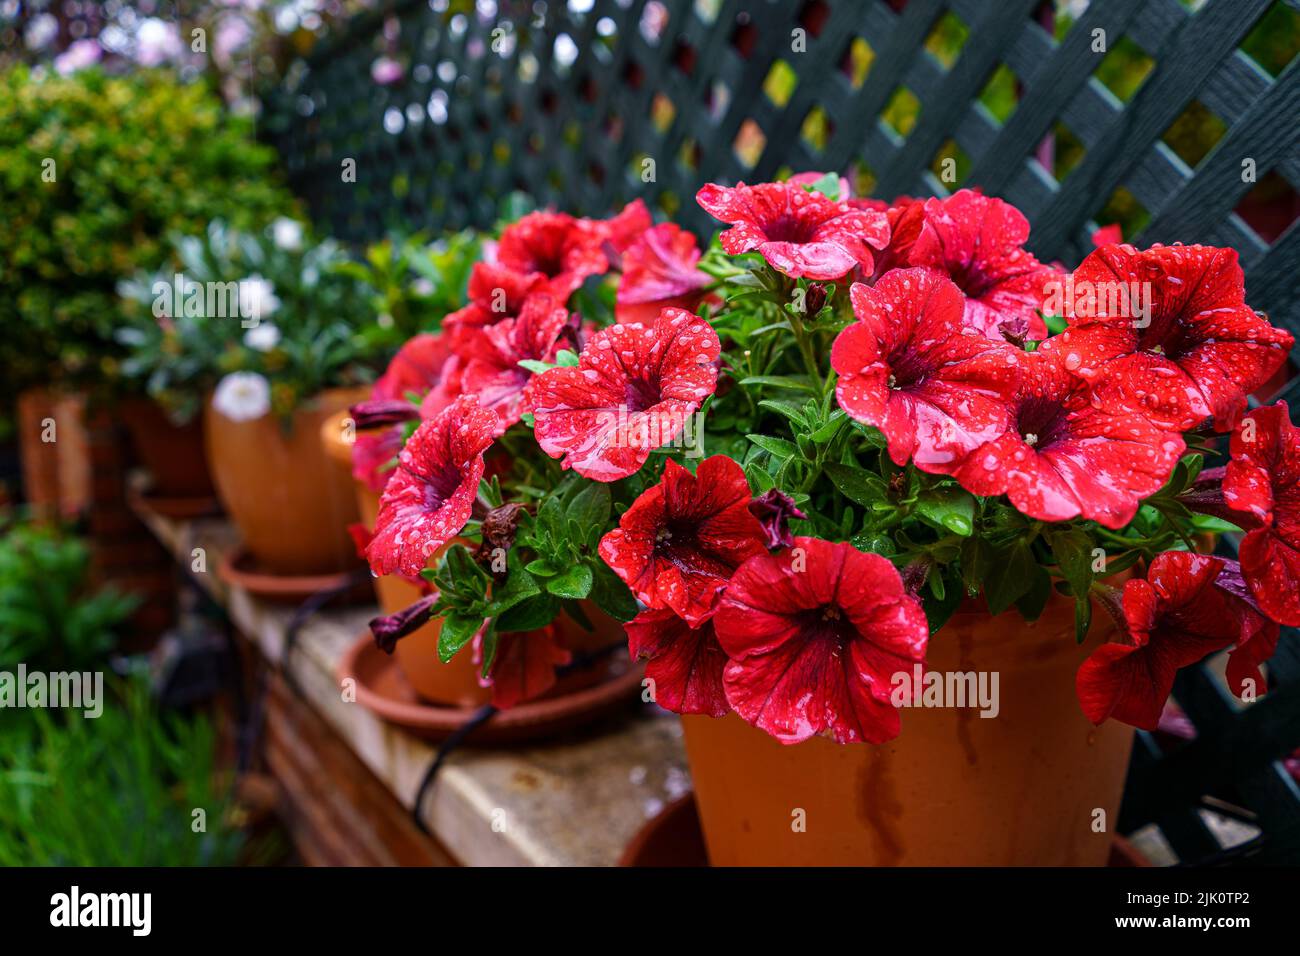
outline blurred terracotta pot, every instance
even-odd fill
[[[397,642],[394,653],[399,666],[412,688],[423,698],[431,703],[462,707],[476,707],[490,702],[491,690],[479,685],[480,668],[469,651],[463,650],[445,665],[438,657],[437,648],[442,621],[435,619]],[[582,609],[594,627],[590,632],[563,614],[555,623],[560,643],[575,654],[599,650],[626,639],[622,625],[590,602],[582,602]],[[337,468],[344,466],[351,473],[352,433],[348,426],[346,409],[324,422],[320,431],[322,444]],[[422,595],[416,586],[396,575],[376,577],[374,582],[380,608],[384,614],[392,614],[414,603]],[[564,677],[544,697],[552,697],[594,685],[605,679],[609,672],[608,664],[599,662],[590,667],[577,669]],[[379,507],[379,494],[363,483],[353,481],[362,524],[373,530]],[[442,553],[437,553],[429,563],[431,567],[436,565]]]
[[[346,570],[359,564],[347,526],[359,519],[351,481],[326,456],[319,438],[321,422],[366,394],[364,389],[333,389],[323,392],[294,412],[287,430],[274,414],[251,421],[234,421],[214,409],[209,399],[205,411],[205,434],[212,475],[225,508],[234,521],[259,571],[286,576],[326,574]]]
[[[997,717],[981,718],[978,708],[903,708],[901,736],[885,745],[840,745],[821,737],[786,747],[732,713],[723,719],[683,716],[686,745],[710,861],[715,865],[904,865],[909,866],[1106,865],[1133,738],[1133,729],[1113,721],[1095,729],[1083,715],[1075,697],[1075,672],[1089,650],[1114,632],[1108,616],[1098,608],[1089,640],[1083,648],[1075,644],[1072,601],[1054,598],[1039,621],[1027,625],[1013,609],[995,618],[972,604],[962,609],[931,639],[927,659],[931,671],[998,673]],[[1099,811],[1104,811],[1104,833],[1093,830]]]
[[[151,494],[161,498],[211,498],[215,492],[210,474],[201,420],[197,418],[185,425],[176,425],[166,415],[158,404],[146,398],[136,398],[122,403],[119,408],[119,415],[130,436],[138,461],[152,475]]]

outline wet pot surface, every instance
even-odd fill
[[[883,745],[839,745],[821,737],[786,747],[733,714],[721,719],[683,716],[688,755],[711,862],[716,865],[1105,865],[1109,852],[1132,741],[1132,729],[1112,721],[1096,729],[1082,715],[1074,693],[1074,672],[1091,647],[1110,637],[1104,613],[1097,613],[1087,645],[1075,644],[1071,601],[1054,601],[1039,621],[1028,625],[1013,611],[995,618],[981,612],[959,613],[931,639],[927,667],[940,673],[983,672],[988,691],[997,672],[997,716],[981,718],[979,708],[903,708],[901,737]]]

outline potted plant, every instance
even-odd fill
[[[640,612],[626,627],[633,656],[646,658],[650,693],[682,717],[702,823],[713,863],[1102,864],[1108,853],[1134,726],[1154,727],[1178,669],[1226,649],[1232,690],[1249,697],[1266,689],[1258,667],[1272,655],[1280,623],[1295,623],[1297,434],[1283,405],[1246,413],[1246,398],[1282,364],[1293,340],[1248,307],[1235,252],[1211,247],[1101,245],[1071,275],[1039,262],[1024,249],[1029,224],[1011,205],[975,192],[888,204],[850,197],[844,180],[810,173],[786,183],[702,188],[699,203],[730,227],[703,256],[669,242],[624,255],[616,301],[694,293],[695,305],[599,329],[552,358],[529,359],[519,412],[541,449],[580,477],[478,486],[495,450],[509,454],[509,468],[538,457],[485,410],[495,402],[474,386],[417,429],[386,488],[370,558],[375,571],[421,573],[438,587],[407,615],[377,622],[383,640],[441,614],[443,658],[542,604],[539,595],[604,580],[581,535],[605,510],[539,535],[543,509],[609,494],[618,523],[600,535],[599,555],[635,596]],[[457,534],[482,534],[472,521],[476,492],[495,507],[497,490],[511,489],[510,504],[542,503],[503,578],[490,578],[454,546],[431,573],[423,564]],[[1200,534],[1247,529],[1239,563],[1195,551]],[[1221,434],[1232,432],[1227,465],[1203,467]]]
[[[321,422],[363,395],[368,350],[356,332],[368,313],[360,286],[336,267],[346,259],[335,243],[312,241],[301,224],[283,218],[264,231],[246,232],[214,220],[202,235],[178,237],[174,247],[180,270],[141,275],[121,285],[122,297],[135,305],[117,338],[130,350],[122,366],[181,421],[203,414],[206,448],[220,498],[240,530],[251,563],[271,588],[275,579],[326,575],[348,569],[355,555],[345,527],[356,519],[355,501],[347,477],[330,470],[318,438]]]
[[[640,258],[651,219],[637,202],[609,221],[584,220],[554,212],[533,212],[507,226],[468,275],[468,303],[445,318],[440,328],[415,336],[399,351],[367,401],[351,410],[357,440],[350,449],[339,439],[343,426],[327,427],[325,441],[350,459],[361,491],[363,516],[374,536],[365,543],[385,616],[372,625],[380,645],[396,656],[411,685],[428,701],[465,706],[488,701],[505,706],[599,681],[608,669],[597,660],[557,681],[556,668],[607,651],[624,637],[620,623],[637,612],[630,592],[598,557],[598,537],[612,526],[614,508],[630,504],[642,487],[636,479],[610,488],[571,477],[534,442],[524,393],[538,371],[576,363],[579,350],[616,320],[615,272]]]
[[[201,230],[211,218],[222,216],[242,227],[260,227],[291,206],[291,199],[272,177],[275,151],[252,140],[249,120],[230,115],[204,83],[183,83],[163,71],[145,70],[113,77],[94,67],[66,75],[19,65],[6,70],[0,93],[0,252],[7,266],[0,275],[0,319],[10,331],[0,346],[0,372],[12,396],[27,390],[22,403],[23,435],[41,435],[45,418],[64,419],[57,407],[60,393],[90,391],[94,400],[111,397],[121,383],[118,367],[123,348],[113,337],[123,314],[114,290],[119,279],[163,261],[169,232]],[[63,446],[63,442],[24,441],[24,469],[33,480]]]

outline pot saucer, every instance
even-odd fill
[[[132,488],[128,490],[128,505],[135,511],[144,510],[168,519],[181,521],[221,515],[222,510],[217,499],[211,495],[190,497],[157,495],[151,490]]]
[[[345,589],[353,579],[355,570],[309,575],[281,575],[259,570],[254,559],[242,546],[223,554],[218,571],[219,579],[231,586],[241,588],[256,596],[272,601],[298,603],[326,591]],[[339,602],[373,600],[373,592],[369,581],[355,582],[349,594],[339,597]]]
[[[361,635],[340,660],[336,674],[340,682],[347,678],[354,678],[357,702],[387,721],[430,741],[442,741],[476,715],[480,708],[433,705],[419,697],[404,676],[395,659],[379,649],[368,632]],[[641,690],[642,668],[621,662],[627,667],[600,684],[556,696],[530,701],[499,712],[472,733],[467,742],[472,746],[508,744],[538,739],[569,730],[624,707]]]
[[[646,822],[636,833],[623,851],[618,863],[619,867],[704,867],[710,865],[693,794],[688,794],[667,804],[661,812]],[[1117,835],[1111,849],[1107,867],[1148,867],[1152,865],[1127,839]]]

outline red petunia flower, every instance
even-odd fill
[[[652,325],[616,325],[596,332],[582,350],[579,366],[552,368],[531,379],[526,396],[534,415],[537,442],[550,457],[563,457],[563,466],[596,481],[614,481],[636,472],[653,449],[673,439],[687,426],[687,420],[715,390],[720,343],[716,332],[701,318],[679,309],[664,309]]]
[[[629,640],[629,653],[633,659],[649,658],[645,671],[646,677],[654,682],[654,700],[659,706],[679,714],[705,714],[716,717],[724,716],[729,710],[723,683],[723,675],[728,659],[717,639],[712,621],[705,621],[694,629],[670,610],[646,610],[624,626]]]
[[[1128,245],[1107,245],[1093,251],[1073,274],[1073,305],[1069,328],[1045,342],[1043,347],[1063,354],[1066,368],[1096,384],[1099,397],[1127,404],[1166,428],[1184,432],[1213,415],[1217,428],[1225,430],[1245,407],[1246,397],[1268,380],[1283,362],[1294,340],[1288,332],[1275,328],[1244,303],[1244,277],[1235,250],[1201,246],[1155,246],[1143,252]]]
[[[1300,626],[1300,430],[1290,421],[1287,403],[1279,402],[1272,406],[1254,409],[1244,417],[1230,438],[1231,460],[1226,467],[1223,485],[1224,500],[1230,507],[1253,517],[1261,526],[1247,532],[1238,550],[1244,576],[1262,610],[1276,621],[1289,626]]]
[[[962,294],[950,280],[931,269],[892,270],[872,288],[856,283],[851,290],[852,307],[859,320],[840,332],[832,348],[831,363],[838,375],[837,400],[851,417],[880,428],[886,437],[891,458],[901,466],[911,457],[924,472],[951,474],[972,449],[1003,434],[1008,423],[1007,403],[1016,391],[1020,352],[1004,342],[996,342],[964,325]]]
[[[901,196],[893,205],[883,205],[890,229],[890,240],[884,249],[875,257],[872,284],[893,268],[906,268],[910,263],[912,251],[925,223],[925,202]]]
[[[765,544],[770,549],[793,546],[793,536],[788,525],[789,520],[807,520],[807,515],[796,506],[793,498],[776,488],[771,488],[762,495],[753,499],[748,506],[751,514],[759,521],[766,539]]]
[[[1179,669],[1196,662],[1238,639],[1241,632],[1240,601],[1226,589],[1215,584],[1226,564],[1219,558],[1185,552],[1164,552],[1152,560],[1146,580],[1135,579],[1124,583],[1122,608],[1127,630],[1127,643],[1108,643],[1098,647],[1078,669],[1075,688],[1084,714],[1096,725],[1111,717],[1141,729],[1155,730]]]
[[[537,293],[523,304],[518,317],[505,319],[482,330],[465,344],[463,352],[468,359],[462,378],[464,392],[477,396],[480,405],[493,410],[499,417],[499,434],[519,420],[523,411],[524,390],[533,373],[518,364],[525,360],[553,362],[559,349],[573,344],[564,340],[564,333],[569,324],[569,312],[547,293]]]
[[[889,741],[900,733],[900,716],[891,702],[891,677],[900,672],[910,673],[924,658],[928,637],[926,619],[919,602],[906,593],[900,575],[886,558],[858,551],[849,544],[797,536],[795,549],[774,554],[758,554],[739,566],[713,620],[719,643],[731,659],[723,673],[728,702],[741,717],[788,745],[824,733],[840,743]]]
[[[721,234],[721,246],[732,256],[756,249],[770,265],[788,276],[822,280],[837,279],[859,266],[868,274],[872,268],[872,249],[883,249],[890,238],[886,215],[871,209],[855,209],[790,183],[766,183],[751,187],[741,183],[732,188],[707,183],[697,194],[697,202],[714,217],[733,226]]]
[[[600,543],[599,554],[641,601],[653,609],[669,608],[695,627],[713,613],[718,595],[736,567],[749,557],[764,550],[764,529],[749,511],[750,493],[742,467],[723,454],[702,460],[695,475],[669,459],[660,483],[647,489],[620,518],[619,527],[606,534]]]
[[[538,698],[555,686],[558,679],[556,668],[571,662],[572,654],[558,643],[553,627],[548,626],[535,631],[502,633],[498,635],[498,641],[488,680],[482,683],[491,687],[491,704],[502,710],[508,709],[522,702]]]
[[[497,260],[499,264],[520,273],[540,273],[547,278],[547,291],[564,302],[589,276],[601,274],[608,269],[608,261],[602,248],[603,236],[582,220],[563,213],[539,211],[524,216],[503,231],[497,247]]]
[[[631,248],[653,225],[653,221],[643,200],[636,199],[626,205],[622,211],[610,218],[602,220],[584,220],[588,227],[596,233],[600,240],[616,253],[621,254]]]
[[[645,232],[627,250],[623,257],[623,272],[617,293],[616,316],[620,323],[641,322],[651,324],[663,308],[679,308],[696,313],[712,278],[696,268],[700,253],[693,235],[672,223],[663,223]]]
[[[1273,657],[1280,634],[1280,626],[1265,614],[1251,591],[1238,562],[1223,559],[1224,567],[1216,579],[1216,587],[1231,596],[1230,606],[1237,618],[1235,646],[1229,655],[1225,674],[1228,686],[1237,696],[1242,697],[1249,688],[1257,696],[1265,691],[1265,682],[1259,667]]]
[[[535,293],[546,291],[548,287],[547,277],[539,272],[523,272],[494,263],[478,262],[472,268],[467,288],[469,302],[463,307],[445,317],[442,326],[453,347],[459,349],[472,342],[478,330],[508,318],[517,316],[528,297]]]
[[[1029,237],[1029,223],[1023,214],[1012,205],[965,188],[944,199],[932,198],[925,201],[923,225],[909,253],[909,265],[934,267],[948,274],[966,296],[965,317],[967,324],[992,338],[1001,339],[1004,334],[1038,340],[1046,339],[1047,329],[1037,311],[1043,304],[1047,282],[1061,273],[1043,264],[1022,247]]]
[[[1080,515],[1110,528],[1121,528],[1132,520],[1143,498],[1161,489],[1186,447],[1181,436],[1150,424],[1144,416],[1123,410],[1112,411],[1094,406],[1089,385],[1062,368],[1056,356],[1037,352],[1020,356],[1021,384],[1011,404],[1008,431],[969,454],[954,475],[963,486],[981,497],[1005,494],[1020,512],[1043,521],[1064,521]]]
[[[373,538],[367,551],[372,570],[379,575],[397,573],[416,579],[431,555],[453,538],[464,526],[470,515],[485,465],[483,454],[496,435],[497,417],[492,411],[480,407],[472,396],[462,396],[431,420],[422,423],[406,444],[399,457],[399,465],[384,488]]]
[[[408,401],[412,395],[422,396],[435,391],[448,403],[459,391],[458,365],[444,336],[435,334],[419,334],[408,340],[394,356],[384,374],[376,382],[371,391],[371,401]],[[395,458],[402,449],[404,429],[400,423],[387,428],[358,435],[353,447],[353,477],[375,491],[382,491],[391,472],[384,467]]]

